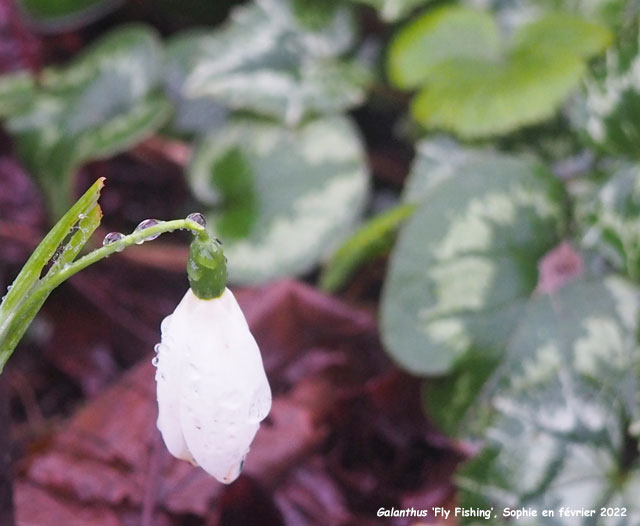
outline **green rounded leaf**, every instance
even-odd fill
[[[414,88],[429,80],[435,68],[441,63],[450,59],[461,59],[478,60],[483,62],[497,59],[500,54],[500,44],[498,28],[492,16],[486,12],[460,7],[444,7],[426,13],[403,28],[394,39],[389,50],[388,67],[389,76],[392,83],[401,88]]]
[[[603,25],[575,16],[565,14],[555,13],[522,27],[514,36],[514,47],[522,49],[539,49],[554,53],[560,50],[582,57],[589,58],[600,53],[611,43],[612,37],[611,32]]]
[[[245,284],[262,282],[284,276],[301,274],[310,270],[342,241],[361,214],[367,195],[368,179],[361,142],[352,124],[343,117],[329,117],[312,121],[294,130],[260,121],[235,121],[215,134],[204,139],[195,152],[189,171],[189,177],[195,196],[212,207],[208,214],[209,225],[224,242],[225,253],[229,260],[229,275],[232,282]]]
[[[577,86],[585,70],[585,64],[578,56],[558,50],[553,53],[517,50],[506,60],[495,61],[464,59],[455,59],[442,63],[432,71],[431,80],[412,102],[411,111],[416,120],[426,127],[451,131],[464,138],[472,139],[510,132],[522,126],[540,122],[551,117],[568,96]]]
[[[452,370],[460,360],[471,352],[495,356],[500,354],[513,325],[521,314],[524,303],[537,284],[537,260],[556,244],[563,226],[562,186],[545,168],[532,161],[490,153],[478,153],[472,160],[456,169],[455,173],[443,179],[427,192],[420,207],[402,228],[390,262],[381,305],[381,327],[383,341],[392,358],[404,368],[416,374],[441,374]]]
[[[537,123],[551,117],[579,83],[586,70],[586,59],[602,51],[610,41],[610,33],[604,26],[568,15],[551,15],[524,26],[517,31],[509,43],[501,39],[495,20],[490,13],[459,7],[445,7],[429,12],[410,24],[399,33],[390,48],[388,70],[392,82],[400,88],[422,88],[410,107],[414,118],[425,127],[450,131],[466,139],[475,139],[511,132],[523,126]]]

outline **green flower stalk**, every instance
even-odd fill
[[[0,373],[30,324],[52,291],[63,282],[81,270],[129,246],[154,239],[161,234],[179,229],[191,230],[195,234],[198,246],[217,243],[210,240],[199,214],[192,214],[186,218],[167,221],[144,220],[132,234],[109,233],[104,240],[104,246],[79,257],[80,253],[102,219],[102,213],[97,201],[105,182],[103,178],[97,180],[58,222],[37,247],[10,287],[0,306]],[[197,270],[199,264],[189,261],[189,269],[194,265]]]

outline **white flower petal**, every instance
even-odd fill
[[[158,383],[158,400],[161,414],[158,424],[169,450],[181,459],[185,456],[173,452],[181,450],[183,440],[191,457],[209,473],[222,482],[230,483],[240,474],[241,466],[262,419],[268,414],[271,404],[271,394],[258,347],[250,332],[243,314],[231,291],[226,289],[221,297],[211,300],[200,300],[189,290],[175,311],[163,333],[163,340],[159,355],[158,371],[165,371],[164,357],[168,357],[167,366],[177,371],[177,382]],[[172,351],[164,352],[164,344]],[[166,388],[171,394],[162,392]]]
[[[172,314],[163,320],[162,327],[162,342],[156,347],[157,353],[157,368],[156,372],[157,392],[157,398],[159,411],[157,425],[162,434],[165,443],[171,454],[178,458],[189,461],[193,460],[187,446],[180,424],[180,402],[179,397],[181,373],[182,366],[180,356],[180,350],[169,336],[167,329],[171,322]]]

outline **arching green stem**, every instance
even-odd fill
[[[76,259],[81,250],[100,223],[101,211],[97,202],[104,183],[101,178],[86,192],[52,229],[36,249],[14,281],[0,305],[0,372],[35,316],[53,289],[81,270],[129,246],[152,239],[161,234],[180,229],[191,230],[195,235],[194,243],[216,243],[209,239],[204,226],[188,218],[165,221],[132,233]]]

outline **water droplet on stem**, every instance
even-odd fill
[[[185,219],[190,220],[202,226],[202,227],[206,227],[206,220],[203,214],[198,212],[196,212],[189,214]]]
[[[111,232],[106,234],[103,240],[103,246],[107,246],[120,241],[126,237],[122,233],[118,232]],[[124,246],[116,248],[118,249],[115,249],[119,252],[123,250]]]
[[[146,219],[139,223],[134,232],[139,232],[157,225],[160,224],[160,221],[153,219]],[[135,242],[140,245],[146,241],[150,241],[155,239],[161,234],[160,233],[150,236]]]

